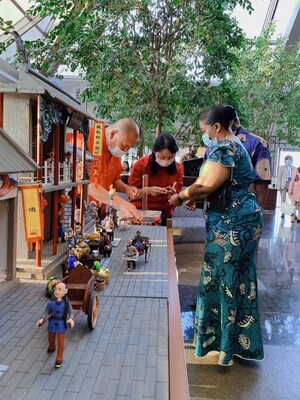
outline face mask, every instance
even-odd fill
[[[286,165],[292,165],[292,160],[289,159],[285,161]]]
[[[202,139],[205,146],[210,147],[211,147],[216,144],[217,144],[217,140],[216,138],[212,139],[210,139],[209,134],[212,130],[214,127],[213,125],[212,128],[206,133],[202,135]]]
[[[109,146],[109,150],[111,154],[112,155],[119,158],[126,154],[127,153],[123,151],[117,146],[113,147],[115,148],[110,148]]]
[[[156,157],[156,161],[161,167],[165,167],[165,168],[169,166],[174,162],[175,158],[173,158],[169,160],[162,160],[157,158],[157,155]]]

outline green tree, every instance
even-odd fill
[[[286,38],[282,37],[275,41],[270,40],[274,31],[273,25],[260,36],[248,42],[239,54],[240,62],[234,66],[230,79],[226,83],[231,89],[234,102],[240,113],[242,124],[271,143],[275,140],[285,141],[291,145],[299,146],[300,115],[299,111],[300,97],[299,72],[300,74],[300,42],[292,46],[286,47]]]
[[[223,99],[222,88],[209,87],[212,78],[223,78],[229,73],[237,60],[236,52],[243,43],[244,36],[236,21],[232,16],[232,10],[238,4],[252,11],[250,0],[104,0],[100,1],[44,0],[35,2],[33,13],[38,13],[43,16],[51,15],[59,21],[47,38],[26,45],[33,65],[43,73],[53,74],[59,64],[64,64],[73,70],[80,68],[83,78],[89,82],[89,86],[83,95],[83,100],[97,102],[97,115],[110,120],[126,115],[135,118],[140,124],[144,133],[154,131],[159,134],[162,129],[172,131],[185,142],[198,128],[198,120],[201,109],[214,101],[214,94]],[[189,121],[191,129],[186,133],[180,125],[175,133],[174,121]]]

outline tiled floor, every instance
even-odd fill
[[[100,295],[99,317],[95,329],[90,331],[87,326],[87,317],[81,312],[74,328],[67,331],[63,366],[58,370],[54,368],[55,354],[47,354],[47,328],[36,329],[36,322],[43,313],[48,300],[45,296],[45,282],[38,281],[6,282],[0,283],[0,400],[18,399],[39,400],[53,399],[104,400],[167,400],[169,391],[168,386],[168,316],[167,307],[168,285],[166,230],[155,227],[141,227],[142,235],[151,237],[152,253],[149,262],[145,263],[144,256],[137,261],[137,269],[133,272],[127,272],[126,261],[122,260],[122,252],[128,239],[134,236],[136,228],[132,227],[128,230],[120,233],[121,241],[113,251],[110,264],[111,274],[110,283]]]
[[[191,399],[209,400],[213,399],[224,400],[275,400],[300,399],[300,248],[300,223],[292,224],[288,215],[282,220],[278,211],[274,213],[268,212],[264,214],[265,224],[257,255],[257,273],[259,281],[259,294],[262,326],[265,346],[265,359],[260,362],[251,362],[235,359],[233,367],[226,368],[215,365],[213,356],[204,361],[194,357],[190,340],[193,335],[193,310],[192,303],[197,290],[203,246],[199,246],[187,256],[180,255],[181,249],[177,251],[177,263],[179,267],[179,277],[183,322],[183,330],[186,341],[187,364]]]

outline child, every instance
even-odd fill
[[[74,313],[72,307],[67,296],[66,295],[67,291],[66,287],[64,283],[60,282],[55,287],[53,297],[48,303],[45,312],[46,315],[37,322],[37,327],[40,328],[47,319],[49,320],[48,329],[48,353],[53,353],[56,349],[56,334],[57,336],[57,354],[55,364],[56,368],[61,367],[63,360],[64,344],[65,334],[67,327],[68,323],[72,329],[74,325],[73,315]]]
[[[129,273],[130,269],[130,263],[132,263],[133,267],[133,269],[136,269],[136,261],[138,258],[138,252],[135,246],[132,245],[132,241],[128,239],[127,244],[123,252],[123,256],[127,261],[127,270]]]

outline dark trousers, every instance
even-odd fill
[[[130,264],[131,262],[134,270],[136,267],[136,262],[133,260],[127,260],[127,268],[130,269]]]

